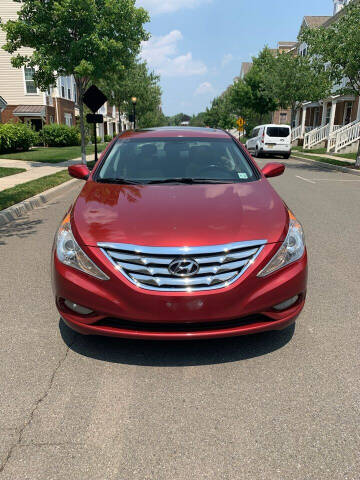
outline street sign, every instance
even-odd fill
[[[237,123],[238,127],[238,129],[240,132],[243,128],[245,124],[245,122],[243,118],[241,117],[239,117],[236,123]]]
[[[107,100],[108,100],[105,94],[99,89],[94,85],[92,85],[85,93],[83,96],[83,100],[86,106],[94,113],[98,111],[100,107],[102,107]]]
[[[103,115],[99,114],[87,114],[86,119],[88,124],[94,124],[103,123],[104,121]]]
[[[99,89],[93,84],[85,93],[83,96],[83,101],[86,106],[92,111],[94,115],[87,115],[88,123],[93,123],[94,127],[94,131],[93,133],[94,137],[95,157],[95,163],[98,159],[97,142],[97,130],[96,123],[103,123],[103,115],[95,115],[99,108],[103,106],[107,99],[106,95]]]

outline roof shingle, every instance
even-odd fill
[[[331,18],[333,18],[330,16],[305,16],[304,19],[307,25],[308,26],[312,28],[320,27],[321,26],[325,23]]]

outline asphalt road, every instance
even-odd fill
[[[1,311],[0,360],[1,378],[0,401],[0,478],[12,480],[202,480],[360,480],[360,258],[360,178],[289,159],[285,175],[273,180],[273,184],[304,225],[310,257],[310,278],[307,304],[295,327],[282,332],[208,342],[184,343],[149,343],[78,336],[61,323],[53,302],[49,274],[50,252],[54,231],[79,187],[75,186],[67,194],[24,218],[0,229],[0,299]]]

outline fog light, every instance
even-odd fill
[[[273,307],[275,310],[280,311],[286,310],[296,303],[299,297],[298,295],[296,296],[291,298]]]
[[[75,303],[68,301],[70,300],[65,300],[64,303],[66,306],[66,307],[75,312],[82,315],[87,315],[94,312],[93,311],[85,307],[79,305]]]

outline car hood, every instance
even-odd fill
[[[288,215],[286,206],[265,178],[254,182],[233,184],[169,185],[114,185],[97,183],[92,181],[87,182],[80,194],[72,210],[72,227],[77,240],[84,245],[96,246],[98,242],[107,242],[154,246],[194,246],[219,245],[234,242],[257,240],[266,240],[270,243],[283,241],[288,227]]]

